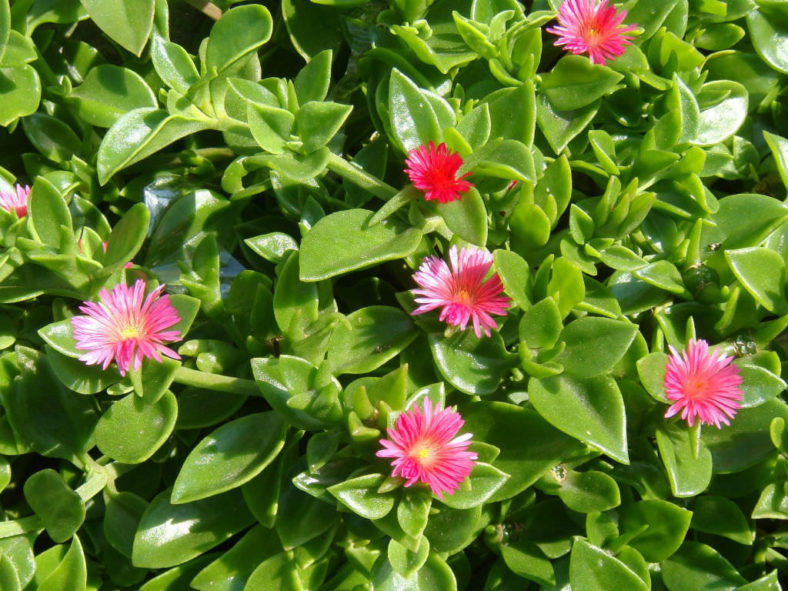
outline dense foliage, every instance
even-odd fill
[[[788,567],[788,407],[784,400],[788,209],[784,203],[788,181],[788,3],[777,0],[631,0],[615,3],[635,30],[623,56],[609,60],[569,54],[554,45],[559,0],[224,0],[0,0],[0,193],[19,196],[26,207],[0,210],[0,589],[40,591],[364,591],[620,591],[777,590]],[[427,256],[445,259],[453,248],[485,249],[510,305],[488,304],[497,325],[489,334],[434,311],[416,314],[415,273]],[[114,351],[87,366],[79,321],[118,285],[142,285],[157,298],[166,284],[158,311],[179,318],[161,340],[168,345],[136,367],[132,353]],[[473,438],[455,472],[463,479],[453,494],[393,475],[391,458],[378,456],[398,417],[435,406]],[[680,352],[697,339],[732,357],[743,397],[728,427],[693,423],[668,413],[665,377],[671,347]],[[426,146],[463,159],[448,198],[427,199],[404,162]],[[117,328],[119,339],[144,329],[137,319]],[[412,457],[432,458],[429,444]]]

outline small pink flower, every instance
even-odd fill
[[[667,365],[664,384],[667,399],[675,401],[665,414],[666,419],[681,411],[681,417],[692,427],[697,416],[702,424],[714,425],[721,429],[721,423],[728,425],[741,405],[742,392],[738,387],[742,382],[738,367],[731,364],[732,358],[722,355],[719,351],[709,352],[708,343],[704,340],[690,340],[686,350],[679,353],[671,347],[671,354]]]
[[[442,307],[439,319],[464,330],[471,319],[476,337],[481,337],[481,330],[490,337],[490,328],[498,328],[491,315],[505,315],[510,301],[506,295],[500,295],[504,290],[501,280],[496,272],[486,279],[493,262],[492,254],[482,249],[458,249],[453,245],[449,252],[450,267],[445,261],[433,256],[426,258],[413,278],[421,288],[412,290],[418,297],[414,300],[420,305],[412,314],[420,314]]]
[[[409,487],[418,481],[428,485],[432,491],[439,499],[443,500],[443,493],[453,494],[456,489],[471,472],[477,458],[477,453],[467,451],[472,434],[468,433],[455,437],[465,422],[453,408],[441,409],[440,405],[434,407],[429,399],[425,398],[423,404],[423,411],[416,405],[399,415],[394,428],[387,430],[389,439],[380,439],[383,449],[377,452],[377,457],[394,458],[392,476],[400,476],[406,479],[404,486]]]
[[[566,50],[573,54],[587,53],[592,63],[605,65],[607,60],[622,55],[634,36],[626,34],[636,29],[637,25],[621,25],[627,14],[625,10],[618,12],[615,7],[608,4],[608,0],[565,0],[561,5],[558,16],[559,26],[548,28],[547,32],[557,35],[559,39],[555,42],[555,46],[565,46]]]
[[[408,157],[405,161],[408,167],[404,171],[409,177],[414,186],[425,192],[425,200],[437,200],[441,203],[446,203],[458,199],[473,186],[469,181],[463,180],[472,173],[468,172],[457,178],[457,172],[464,162],[459,154],[449,151],[445,143],[438,144],[437,150],[432,140],[427,147],[423,145],[410,151]]]
[[[101,365],[104,370],[115,359],[121,375],[125,375],[129,368],[139,369],[143,358],[154,358],[161,363],[163,354],[174,359],[181,359],[177,353],[163,344],[181,340],[180,330],[167,330],[181,321],[168,295],[161,295],[165,285],[160,285],[145,297],[146,282],[138,279],[132,287],[122,284],[116,285],[111,292],[104,289],[99,293],[100,302],[84,302],[79,309],[85,315],[73,316],[72,321],[77,349],[88,351],[78,359],[89,365]]]
[[[30,191],[30,186],[17,184],[14,191],[0,191],[0,207],[8,212],[15,211],[18,218],[26,217],[27,213],[27,203]]]

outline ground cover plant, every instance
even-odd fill
[[[620,591],[777,590],[788,571],[788,408],[784,400],[788,183],[788,4],[777,0],[458,0],[215,0],[0,0],[0,591],[455,591]]]

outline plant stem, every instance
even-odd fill
[[[349,162],[340,156],[332,153],[329,158],[328,164],[328,168],[337,174],[361,188],[368,191],[376,196],[386,200],[391,198],[398,193],[397,189],[365,171],[359,167]]]
[[[174,382],[184,385],[233,394],[246,395],[259,395],[260,391],[254,381],[245,379],[213,374],[183,367],[180,367],[176,372]]]
[[[217,21],[221,18],[222,12],[220,8],[208,0],[185,0],[185,1],[210,18]]]

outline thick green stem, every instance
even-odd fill
[[[398,193],[397,189],[365,171],[359,167],[349,162],[340,156],[332,153],[329,158],[328,164],[328,168],[337,174],[361,188],[385,200],[388,200]]]
[[[185,1],[210,18],[214,20],[218,20],[222,17],[222,12],[220,8],[208,0],[185,0]]]
[[[213,374],[183,367],[180,367],[176,372],[174,382],[184,385],[233,394],[248,395],[259,395],[260,391],[254,381],[245,379]]]

